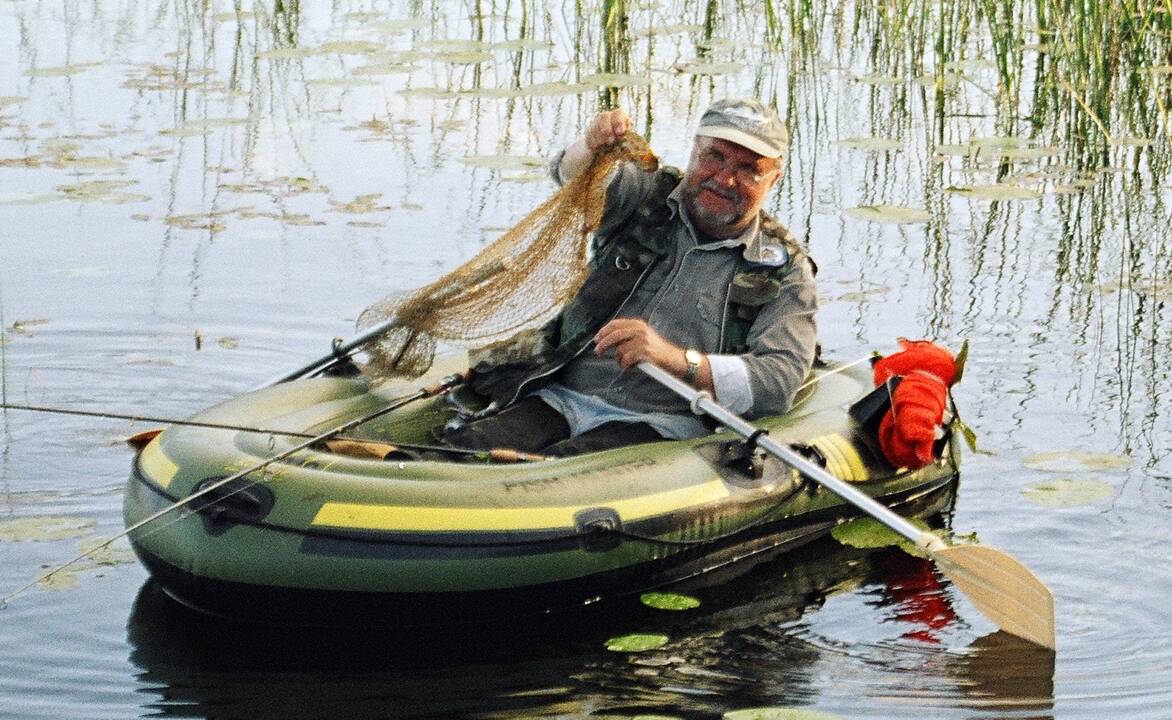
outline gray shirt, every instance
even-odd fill
[[[649,271],[620,308],[617,317],[642,318],[671,343],[707,352],[713,372],[717,400],[739,413],[759,416],[784,413],[808,372],[814,356],[816,295],[810,263],[804,261],[783,279],[780,297],[762,307],[748,335],[749,352],[741,355],[718,355],[727,291],[740,256],[764,264],[784,264],[789,258],[777,255],[778,245],[762,245],[757,221],[741,237],[704,243],[688,220],[680,186],[667,199],[672,215],[667,253]],[[647,422],[668,438],[696,437],[707,432],[681,397],[645,377],[638,369],[621,370],[611,353],[599,358],[588,348],[559,371],[552,382],[536,393],[566,416],[575,435],[612,420]],[[609,187],[602,223],[596,233],[596,244],[621,227],[650,190],[650,175],[631,165],[622,166]]]

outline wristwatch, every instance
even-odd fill
[[[682,379],[690,385],[694,384],[702,363],[704,356],[699,350],[689,348],[684,351],[685,359],[687,363],[687,367]]]

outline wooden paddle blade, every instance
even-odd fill
[[[1052,650],[1056,649],[1054,599],[1048,587],[1017,559],[1002,551],[983,545],[957,545],[932,550],[928,553],[952,583],[961,590],[986,617],[1004,631]]]

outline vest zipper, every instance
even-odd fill
[[[501,407],[506,407],[516,401],[526,386],[535,381],[553,374],[567,365],[579,356],[590,345],[588,340],[574,354],[558,365],[546,371],[527,378],[519,384],[512,397]],[[615,318],[637,290],[655,264],[661,260],[663,256],[657,256],[656,260],[644,268],[636,282],[616,310],[603,324]]]

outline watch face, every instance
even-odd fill
[[[685,357],[688,363],[697,365],[701,364],[703,357],[702,353],[694,349],[688,349],[685,353]]]

